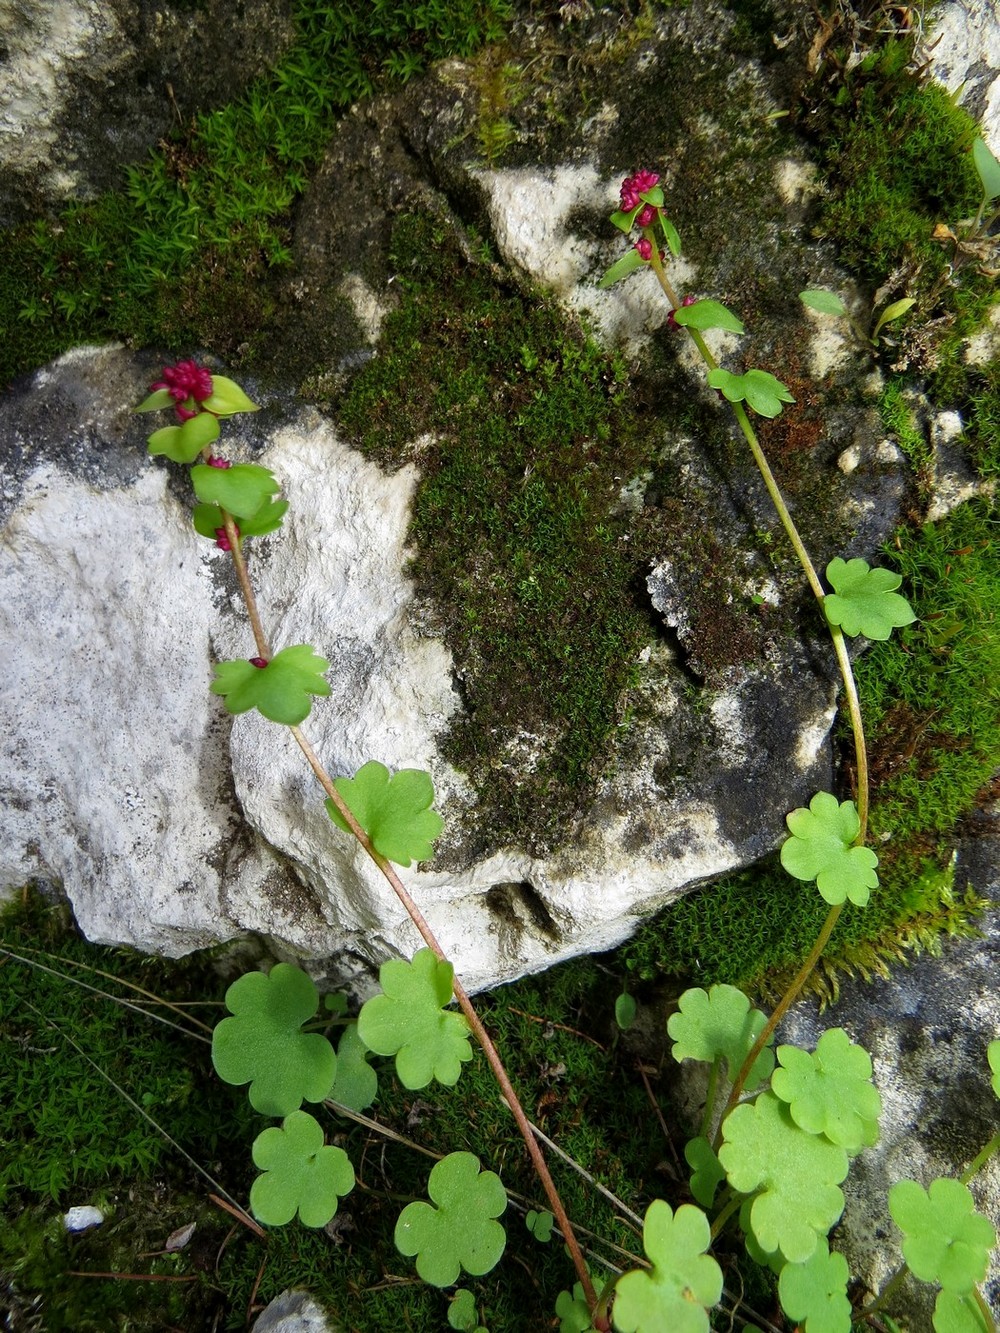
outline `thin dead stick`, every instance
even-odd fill
[[[267,1233],[258,1225],[254,1219],[241,1208],[210,1192],[209,1199],[217,1206],[228,1213],[262,1240],[267,1240]]]

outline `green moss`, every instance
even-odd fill
[[[127,185],[92,202],[67,205],[58,216],[0,232],[0,323],[9,333],[0,352],[0,384],[81,342],[120,337],[139,345],[155,343],[174,350],[205,344],[224,357],[252,341],[272,310],[269,276],[289,263],[290,210],[307,183],[337,116],[384,80],[406,80],[439,56],[469,54],[482,43],[500,38],[511,11],[507,0],[437,0],[402,6],[387,0],[325,4],[318,0],[297,0],[294,10],[298,39],[273,73],[258,80],[232,105],[197,117],[192,128],[127,173]]]
[[[271,1230],[264,1241],[207,1201],[205,1182],[84,1057],[108,1073],[238,1200],[245,1201],[252,1178],[251,1140],[267,1122],[250,1112],[244,1090],[221,1085],[210,1070],[207,1047],[107,999],[121,992],[144,1007],[150,993],[179,1002],[184,1012],[215,1020],[224,985],[205,959],[173,963],[89,945],[75,937],[66,915],[29,897],[0,921],[0,945],[55,969],[44,973],[4,955],[0,978],[4,1049],[0,1070],[0,1134],[5,1145],[0,1213],[0,1299],[27,1316],[37,1297],[46,1330],[61,1330],[243,1328],[251,1301],[263,1304],[290,1286],[301,1286],[357,1333],[444,1327],[447,1296],[418,1282],[411,1262],[398,1255],[391,1239],[400,1208],[411,1198],[425,1196],[431,1160],[409,1147],[318,1112],[357,1165],[358,1187],[341,1206],[339,1241],[295,1224]],[[661,1188],[662,1135],[640,1078],[612,1035],[607,976],[590,961],[565,966],[483,998],[481,1012],[509,1062],[511,1076],[533,1121],[637,1211]],[[525,1205],[543,1207],[517,1131],[481,1055],[474,1057],[455,1090],[434,1086],[414,1094],[399,1088],[384,1061],[375,1118],[433,1154],[467,1148],[500,1173],[509,1191],[523,1193]],[[514,1333],[548,1324],[558,1290],[572,1285],[572,1270],[557,1242],[542,1246],[529,1235],[514,1203],[505,1215],[509,1250],[498,1269],[472,1282],[491,1333]],[[555,1162],[554,1171],[574,1221],[635,1253],[637,1241],[581,1176]],[[67,1237],[60,1222],[65,1206],[84,1202],[100,1205],[109,1219],[98,1231]],[[188,1222],[198,1222],[193,1241],[176,1255],[162,1254],[167,1235]],[[76,1275],[113,1272],[167,1277],[171,1282],[113,1281]],[[143,987],[146,997],[124,989],[130,979]]]
[[[603,763],[651,624],[639,593],[646,555],[620,510],[621,485],[641,468],[643,421],[625,405],[625,368],[566,325],[565,315],[550,303],[496,287],[486,270],[469,265],[433,219],[415,216],[402,219],[394,230],[393,259],[408,288],[403,307],[386,321],[381,353],[359,374],[336,409],[340,423],[362,449],[388,468],[407,462],[414,439],[421,438],[421,477],[413,507],[412,534],[420,550],[411,567],[418,591],[453,654],[466,709],[445,747],[447,756],[470,773],[484,803],[491,838],[522,837],[538,845],[553,837]]]
[[[932,462],[932,451],[929,438],[918,426],[914,412],[907,400],[904,381],[897,379],[888,381],[883,389],[879,405],[883,426],[891,434],[901,451],[909,460],[918,476],[925,476]]]

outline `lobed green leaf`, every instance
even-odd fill
[[[452,997],[453,969],[450,963],[438,959],[431,949],[420,949],[411,962],[391,959],[382,965],[379,975],[383,993],[373,997],[363,1005],[358,1020],[358,1033],[365,1045],[377,1054],[395,1057],[397,1074],[404,1086],[412,1090],[426,1086],[432,1079],[449,1086],[457,1082],[462,1064],[472,1058],[468,1024],[463,1014],[444,1009]]]
[[[848,900],[860,906],[867,904],[870,892],[879,882],[874,868],[879,860],[871,849],[852,845],[860,830],[860,820],[853,801],[839,802],[831,793],[818,793],[812,798],[808,809],[798,808],[785,817],[791,836],[782,846],[780,852],[781,864],[790,875],[801,880],[815,880],[821,896],[831,906]]]
[[[390,778],[388,768],[376,761],[369,761],[351,778],[336,778],[334,785],[379,853],[387,859],[408,867],[412,860],[422,861],[432,858],[434,842],[444,824],[441,816],[430,808],[435,797],[430,775],[419,769],[402,769]],[[338,827],[349,832],[349,826],[331,799],[325,803],[329,816]]]
[[[749,1210],[750,1225],[761,1248],[769,1254],[779,1250],[787,1261],[800,1264],[812,1256],[821,1237],[826,1235],[844,1210],[844,1195],[838,1187],[848,1173],[849,1161],[846,1151],[823,1138],[809,1134],[794,1123],[785,1104],[769,1091],[759,1094],[754,1103],[738,1105],[723,1122],[724,1141],[718,1156],[734,1191],[755,1195]]]
[[[871,1083],[872,1063],[868,1052],[852,1042],[843,1028],[833,1028],[824,1032],[812,1054],[791,1045],[780,1046],[776,1053],[781,1068],[775,1070],[771,1080],[771,1090],[789,1107],[792,1118],[799,1127],[812,1134],[822,1134],[853,1156],[878,1141],[878,1118],[881,1112],[881,1097]]]
[[[180,425],[172,425],[161,428],[148,437],[148,452],[154,456],[164,456],[178,463],[189,464],[210,444],[219,437],[220,431],[218,420],[211,413],[199,413]]]
[[[846,562],[837,556],[827,566],[826,577],[835,591],[824,598],[823,607],[829,623],[841,627],[844,633],[852,637],[861,634],[873,640],[886,641],[890,636],[893,628],[911,624],[916,618],[907,600],[894,591],[902,582],[901,576],[889,570],[869,567],[866,561],[857,557]]]
[[[692,1195],[698,1204],[707,1209],[712,1206],[718,1185],[726,1178],[726,1173],[713,1149],[705,1137],[697,1137],[686,1142],[684,1152],[685,1158],[692,1171],[690,1183]]]
[[[675,1060],[693,1059],[711,1062],[724,1058],[730,1080],[734,1078],[766,1022],[766,1016],[759,1010],[751,1009],[749,999],[735,987],[719,983],[706,992],[701,988],[690,988],[683,993],[678,1002],[678,1011],[668,1019],[667,1032],[674,1040],[672,1055]],[[754,1088],[769,1076],[774,1065],[774,1052],[766,1046],[753,1065],[746,1083],[748,1089]]]
[[[239,519],[240,538],[265,535],[279,528],[289,507],[288,500],[272,501],[265,502],[252,517]],[[197,504],[193,510],[193,523],[196,530],[200,535],[214,539],[218,529],[224,526],[224,519],[222,511],[217,504]]]
[[[505,1229],[496,1220],[507,1207],[507,1196],[499,1176],[490,1171],[481,1171],[479,1160],[469,1152],[453,1152],[437,1163],[430,1173],[427,1191],[435,1206],[419,1201],[408,1204],[399,1216],[394,1235],[396,1247],[404,1256],[416,1258],[417,1272],[423,1280],[434,1286],[445,1287],[455,1282],[462,1270],[474,1276],[486,1274],[499,1262],[506,1244]]]
[[[707,1217],[701,1210],[689,1204],[681,1205],[674,1213],[666,1202],[657,1199],[650,1204],[645,1216],[643,1234],[644,1250],[652,1265],[651,1270],[636,1270],[626,1273],[616,1284],[612,1315],[614,1326],[622,1333],[660,1333],[668,1328],[673,1333],[706,1333],[709,1328],[708,1310],[717,1304],[722,1294],[722,1272],[716,1260],[705,1253],[711,1242],[711,1232]]]
[[[972,1294],[958,1294],[945,1288],[938,1292],[932,1319],[932,1323],[935,1333],[995,1333],[987,1323],[983,1312]]]
[[[230,713],[239,714],[255,708],[267,719],[289,726],[299,725],[311,710],[310,695],[328,696],[332,690],[322,674],[330,667],[328,661],[316,654],[310,645],[292,645],[281,650],[262,668],[242,659],[218,663],[215,669],[216,677],[210,686],[210,692],[224,696],[225,706]]]
[[[718,367],[709,372],[708,381],[710,386],[720,391],[729,402],[746,402],[749,407],[758,414],[772,419],[781,413],[783,403],[794,403],[795,399],[785,385],[768,372],[757,369],[750,370],[741,375],[737,375]]]
[[[889,1212],[904,1234],[903,1255],[913,1274],[922,1281],[934,1282],[959,1296],[970,1292],[985,1277],[990,1249],[996,1244],[996,1231],[988,1219],[975,1211],[971,1192],[960,1181],[947,1177],[934,1180],[926,1192],[915,1180],[901,1180],[889,1190]]]
[[[255,1109],[266,1115],[285,1116],[298,1109],[304,1099],[316,1103],[328,1096],[336,1074],[336,1056],[328,1040],[320,1034],[303,1034],[299,1028],[316,1014],[319,997],[314,983],[300,968],[278,962],[269,973],[249,972],[231,984],[224,999],[232,1017],[222,1019],[215,1027],[212,1040],[212,1062],[222,1081],[236,1085],[250,1082],[249,1099]]]
[[[843,1255],[830,1251],[826,1239],[821,1237],[812,1256],[802,1263],[786,1263],[780,1271],[778,1289],[782,1310],[791,1320],[804,1325],[805,1333],[852,1333],[852,1306],[847,1294],[849,1267]]]
[[[354,1111],[361,1112],[374,1103],[378,1090],[378,1076],[368,1061],[369,1051],[360,1037],[356,1021],[345,1026],[337,1048],[337,1060],[336,1077],[327,1096]]]
[[[574,1285],[572,1292],[564,1290],[560,1292],[556,1300],[555,1311],[560,1320],[559,1333],[590,1333],[593,1327],[582,1284],[578,1282]]]
[[[284,1225],[298,1215],[304,1225],[315,1228],[325,1226],[336,1213],[339,1200],[354,1188],[355,1178],[353,1167],[345,1152],[337,1146],[325,1146],[322,1128],[310,1114],[296,1110],[284,1119],[282,1126],[265,1129],[254,1141],[252,1152],[254,1162],[264,1173],[253,1182],[250,1193],[250,1204],[255,1217],[267,1225]]]
[[[237,464],[227,468],[212,467],[206,464],[198,464],[191,468],[192,485],[199,500],[204,503],[218,505],[240,520],[250,519],[269,503],[271,496],[280,490],[280,484],[270,470],[257,464]]]

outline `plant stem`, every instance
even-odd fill
[[[843,903],[832,906],[810,952],[789,987],[768,1019],[746,1057],[737,1075],[721,1117],[713,1146],[717,1153],[721,1142],[723,1125],[726,1118],[739,1101],[751,1068],[788,1009],[797,997],[825,948],[843,907]]]
[[[910,1271],[907,1264],[903,1263],[892,1275],[872,1302],[861,1310],[856,1317],[859,1320],[863,1320],[883,1307],[903,1282]]]
[[[958,1179],[965,1185],[986,1163],[1000,1148],[1000,1133],[997,1133],[984,1147],[977,1155]]]
[[[503,1096],[513,1114],[556,1221],[565,1241],[591,1310],[596,1309],[597,1297],[580,1246],[526,1114],[514,1090],[500,1056],[459,980],[453,977],[453,993],[485,1055]],[[354,836],[388,882],[422,938],[439,959],[446,962],[444,953],[428,923],[392,865],[377,850],[345,802],[300,727],[291,725],[290,730],[320,785],[338,810]],[[262,624],[232,515],[222,511],[235,569],[260,655],[270,660],[270,649]]]

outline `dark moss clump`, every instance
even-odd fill
[[[602,764],[650,625],[640,594],[645,555],[621,512],[620,489],[639,469],[643,447],[642,424],[625,404],[625,369],[580,334],[567,333],[564,314],[549,303],[497,287],[486,269],[469,265],[429,217],[408,217],[396,225],[393,259],[408,289],[402,306],[385,327],[381,354],[362,371],[336,409],[340,421],[361,448],[388,467],[403,464],[415,439],[427,436],[419,455],[422,477],[414,504],[412,533],[420,549],[411,570],[433,620],[452,650],[467,712],[445,747],[449,758],[471,774],[490,813],[495,835],[551,839]]]
[[[56,216],[0,232],[0,325],[8,332],[0,353],[0,385],[82,342],[113,338],[176,349],[205,346],[228,358],[248,352],[273,308],[272,272],[290,265],[291,208],[305,188],[337,116],[384,80],[405,81],[442,56],[471,54],[481,43],[500,38],[512,11],[506,0],[468,0],[401,5],[384,0],[330,4],[301,0],[293,8],[299,37],[279,66],[228,107],[198,117],[140,167],[129,169],[123,188],[91,202],[70,204]]]

